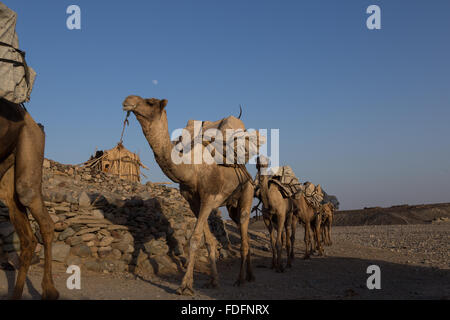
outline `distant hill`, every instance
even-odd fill
[[[386,208],[379,207],[365,208],[361,210],[353,210],[337,211],[334,220],[333,225],[338,226],[349,226],[372,225],[387,225],[418,224],[427,224],[436,221],[445,220],[450,218],[450,203],[441,203],[439,204],[413,205],[399,205]]]

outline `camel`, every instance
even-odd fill
[[[282,259],[282,254],[283,240],[285,238],[287,254],[287,267],[291,267],[294,254],[295,233],[291,235],[292,213],[292,203],[291,199],[283,197],[278,185],[270,182],[270,176],[261,171],[269,166],[262,156],[257,158],[257,169],[258,169],[256,197],[258,197],[263,204],[263,208],[262,212],[264,222],[269,231],[270,235],[272,252],[272,268],[279,272],[283,272]],[[275,229],[278,234],[275,239]]]
[[[252,270],[248,234],[248,229],[251,207],[254,191],[253,182],[245,166],[237,167],[219,165],[215,163],[209,164],[203,162],[199,164],[174,163],[171,156],[174,145],[170,139],[166,109],[165,108],[168,102],[166,99],[160,100],[155,98],[147,99],[130,94],[123,102],[123,110],[133,113],[142,127],[143,133],[153,151],[156,161],[164,173],[173,181],[179,184],[180,193],[186,199],[197,218],[193,233],[189,242],[189,253],[186,272],[177,293],[181,295],[193,295],[193,273],[196,253],[201,244],[203,234],[208,249],[211,267],[211,280],[207,287],[218,287],[218,274],[216,266],[216,243],[207,223],[207,219],[212,210],[225,205],[233,221],[240,227],[241,241],[241,263],[239,277],[234,285],[243,285],[247,281],[255,281]]]
[[[322,233],[321,234],[322,242],[323,242],[325,246],[330,246],[332,245],[331,234],[331,228],[333,220],[333,217],[335,209],[332,203],[328,202],[328,203],[324,204],[321,209],[321,229]]]
[[[323,249],[321,244],[319,240],[321,223],[319,216],[316,212],[317,210],[310,205],[307,201],[303,193],[299,193],[292,199],[294,208],[294,216],[291,229],[292,234],[295,234],[295,232],[297,221],[301,221],[304,225],[304,232],[305,252],[304,259],[308,259],[313,250],[312,251],[313,242],[310,238],[314,238],[315,242],[319,255],[323,255]]]
[[[34,121],[30,115],[22,106],[0,99],[0,196],[9,209],[10,218],[20,239],[20,266],[12,298],[20,299],[22,295],[27,272],[29,268],[37,243],[35,236],[32,231],[27,215],[27,210],[36,220],[39,226],[43,241],[45,253],[44,273],[42,283],[43,292],[42,299],[57,299],[59,294],[54,285],[52,275],[52,242],[54,234],[54,224],[44,205],[41,192],[43,159],[44,155],[45,135],[42,128]]]

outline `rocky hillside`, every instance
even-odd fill
[[[186,262],[188,248],[188,239],[192,233],[196,220],[187,203],[181,196],[177,189],[150,183],[144,185],[119,179],[105,173],[90,171],[90,169],[60,164],[50,160],[44,160],[43,193],[46,206],[55,224],[55,234],[53,248],[53,259],[67,265],[76,264],[93,271],[103,272],[122,271],[133,271],[140,275],[159,274],[175,272]],[[8,256],[9,262],[14,261],[15,253],[21,250],[18,237],[9,221],[7,209],[0,200],[0,247],[4,261]],[[228,237],[219,212],[210,216],[210,225],[218,241],[218,258],[225,258],[230,254]],[[37,223],[29,215],[33,229],[40,244],[36,249],[37,256],[43,257],[42,242]],[[207,262],[207,251],[204,246],[198,255],[200,262]]]
[[[449,220],[450,216],[450,203],[444,203],[440,204],[414,205],[399,205],[386,208],[379,207],[367,208],[360,210],[356,210],[340,211],[336,212],[333,224],[339,226],[351,226],[374,225],[393,225],[416,224],[425,224]]]

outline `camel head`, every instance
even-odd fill
[[[133,112],[137,116],[142,117],[151,122],[160,120],[163,113],[165,113],[165,107],[168,101],[165,99],[161,100],[154,98],[145,99],[134,95],[130,95],[124,100],[123,104],[123,110],[129,112]]]

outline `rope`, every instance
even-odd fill
[[[123,137],[126,126],[130,124],[129,123],[128,118],[131,112],[129,111],[128,111],[125,119],[123,125],[123,129],[121,135],[120,142],[118,143],[122,144],[123,140]]]

